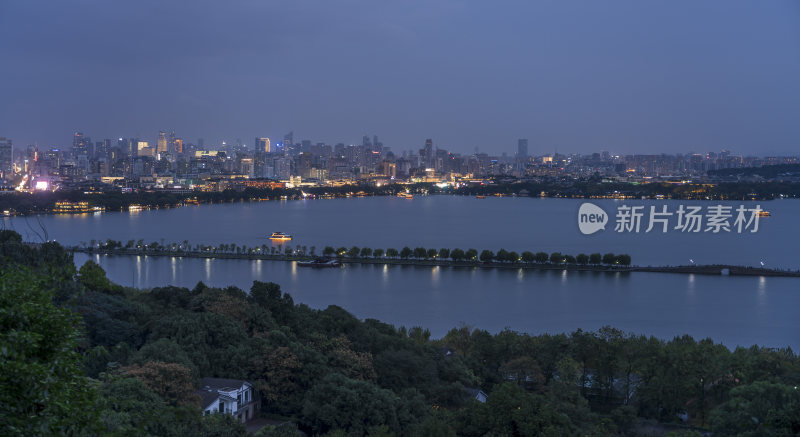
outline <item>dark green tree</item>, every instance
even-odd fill
[[[510,260],[510,253],[504,249],[502,248],[497,252],[496,257],[497,261],[505,262],[509,262]]]
[[[346,431],[350,435],[365,435],[368,429],[374,426],[387,425],[391,431],[398,433],[400,429],[396,411],[399,403],[398,397],[389,390],[381,389],[367,382],[350,379],[336,373],[327,376],[306,393],[302,414],[302,421],[312,428],[315,433],[324,433],[337,429]]]
[[[89,290],[107,293],[116,293],[118,294],[122,292],[121,287],[111,283],[111,281],[107,279],[105,271],[98,264],[91,260],[87,260],[78,272],[78,281],[84,285]]]
[[[53,292],[45,288],[42,276],[19,266],[3,272],[0,276],[0,365],[0,410],[0,434],[7,436],[50,435],[74,435],[91,434],[99,425],[96,391],[90,381],[83,374],[83,359],[76,349],[80,335],[78,318],[70,311],[56,306],[53,302]]]
[[[712,429],[715,435],[738,436],[794,436],[800,434],[800,390],[793,386],[765,381],[761,381],[735,388],[730,391],[730,399],[712,412],[711,419]]]

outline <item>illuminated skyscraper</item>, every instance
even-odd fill
[[[73,144],[72,146],[73,154],[77,155],[80,154],[86,154],[88,150],[87,149],[86,139],[82,132],[75,132],[73,138]]]
[[[528,140],[526,139],[519,139],[518,142],[518,146],[517,157],[524,158],[528,157]]]
[[[167,141],[166,134],[164,131],[160,131],[158,136],[156,152],[159,153],[163,153],[167,152]]]
[[[257,137],[255,140],[255,151],[268,153],[272,152],[271,147],[270,139],[267,137]]]
[[[181,138],[175,138],[174,141],[174,153],[177,154],[182,154],[183,152],[183,139]]]
[[[138,141],[137,144],[137,156],[153,156],[155,151],[152,147],[150,147],[148,142],[144,141]]]
[[[5,178],[9,178],[13,173],[12,141],[4,137],[0,137],[0,176]]]

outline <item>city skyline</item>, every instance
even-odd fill
[[[646,156],[663,155],[668,156],[713,155],[721,152],[741,157],[756,158],[778,157],[783,158],[800,158],[800,149],[782,154],[772,154],[755,150],[751,152],[723,147],[718,149],[692,149],[655,150],[649,153],[641,152],[633,152],[627,153],[612,149],[585,150],[581,152],[570,150],[560,150],[556,147],[547,148],[543,145],[530,144],[529,138],[518,138],[493,150],[476,148],[471,151],[464,151],[438,143],[435,138],[426,138],[420,137],[418,143],[404,148],[377,142],[379,135],[363,135],[360,141],[347,142],[318,140],[309,140],[291,131],[285,135],[272,137],[258,136],[250,141],[243,138],[223,139],[218,142],[210,142],[201,137],[194,138],[190,135],[177,135],[175,131],[170,129],[161,129],[149,135],[98,137],[92,135],[87,131],[74,131],[70,133],[72,145],[65,140],[51,144],[21,144],[10,138],[0,137],[2,141],[13,142],[14,152],[22,154],[24,150],[38,149],[41,153],[47,150],[60,150],[69,151],[87,146],[78,146],[77,137],[89,139],[92,145],[103,143],[110,149],[113,144],[119,146],[120,142],[137,141],[139,146],[152,148],[154,157],[158,153],[177,150],[180,154],[185,144],[196,150],[220,151],[237,150],[253,152],[262,151],[269,153],[283,153],[287,144],[306,147],[313,146],[335,146],[354,147],[366,144],[382,147],[398,156],[417,153],[430,148],[430,151],[440,150],[462,156],[479,154],[500,157],[520,157],[585,156],[600,153],[621,157],[626,156]],[[169,140],[161,137],[169,132]],[[295,141],[286,142],[293,137]]]
[[[59,144],[65,131],[83,130],[100,139],[169,129],[205,138],[208,143],[262,137],[278,139],[290,129],[312,140],[357,145],[360,133],[376,133],[395,150],[417,149],[420,138],[435,138],[442,147],[461,153],[513,153],[518,138],[529,138],[531,153],[544,148],[585,153],[597,150],[614,150],[618,153],[648,153],[727,149],[770,155],[793,155],[800,149],[800,82],[800,41],[797,25],[800,8],[795,2],[706,2],[699,4],[642,5],[637,2],[485,5],[443,1],[407,4],[402,7],[355,2],[346,6],[315,2],[241,4],[220,6],[199,1],[190,8],[151,2],[122,6],[90,1],[78,4],[67,2],[49,5],[46,13],[30,2],[0,3],[0,39],[7,66],[0,72],[5,104],[0,107],[0,135],[14,139],[15,146]],[[118,31],[144,26],[145,32]],[[37,22],[37,32],[29,32],[30,22]]]

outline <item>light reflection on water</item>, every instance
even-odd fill
[[[768,302],[767,287],[767,277],[760,276],[758,281],[757,304],[758,309],[759,313],[763,314],[767,309]]]
[[[224,204],[142,211],[134,213],[109,212],[98,215],[46,215],[33,220],[27,217],[4,217],[3,223],[21,233],[26,241],[36,241],[40,220],[50,238],[66,244],[75,244],[81,241],[113,239],[178,242],[187,240],[193,245],[229,242],[252,247],[273,246],[266,236],[272,231],[290,232],[295,238],[290,245],[349,247],[394,248],[406,246],[489,249],[530,250],[571,254],[598,252],[628,253],[639,265],[669,265],[686,264],[690,258],[705,264],[738,264],[756,266],[767,259],[770,266],[800,269],[794,243],[800,239],[800,228],[795,225],[800,212],[800,200],[777,200],[761,205],[772,212],[772,216],[762,221],[758,233],[695,233],[667,232],[616,233],[611,228],[588,237],[579,233],[575,218],[581,199],[506,198],[477,200],[466,196],[420,196],[410,200],[387,197],[376,197],[296,202],[292,201]],[[681,201],[599,200],[593,203],[610,210],[622,205],[667,205],[672,212],[680,204],[706,206],[705,202]],[[754,202],[730,201],[723,204],[755,206]]]
[[[798,279],[646,273],[538,271],[532,270],[364,265],[350,265],[337,269],[301,269],[289,262],[183,258],[92,256],[116,283],[146,288],[171,284],[191,288],[200,280],[210,286],[221,287],[232,285],[248,290],[254,280],[276,282],[297,301],[318,309],[337,304],[361,318],[374,318],[398,325],[427,327],[438,337],[462,322],[496,333],[506,327],[523,332],[571,332],[578,328],[592,330],[609,324],[625,331],[668,338],[687,333],[700,338],[710,337],[729,346],[759,344],[772,347],[792,346],[800,349],[800,320],[793,313],[799,302]],[[79,265],[89,258],[78,253],[75,261]]]

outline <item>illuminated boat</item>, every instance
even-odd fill
[[[340,261],[335,259],[326,258],[318,258],[312,261],[298,261],[297,266],[318,268],[333,267],[338,267],[342,265]]]
[[[274,232],[269,238],[270,240],[277,241],[288,241],[292,240],[293,236],[280,232]]]
[[[479,199],[485,199],[486,196],[484,195],[477,195],[476,198]]]
[[[768,211],[762,210],[758,212],[758,216],[761,217],[770,217],[771,215],[772,214]]]
[[[412,199],[413,197],[413,195],[409,193],[406,193],[402,192],[397,194],[397,197],[409,199]]]

